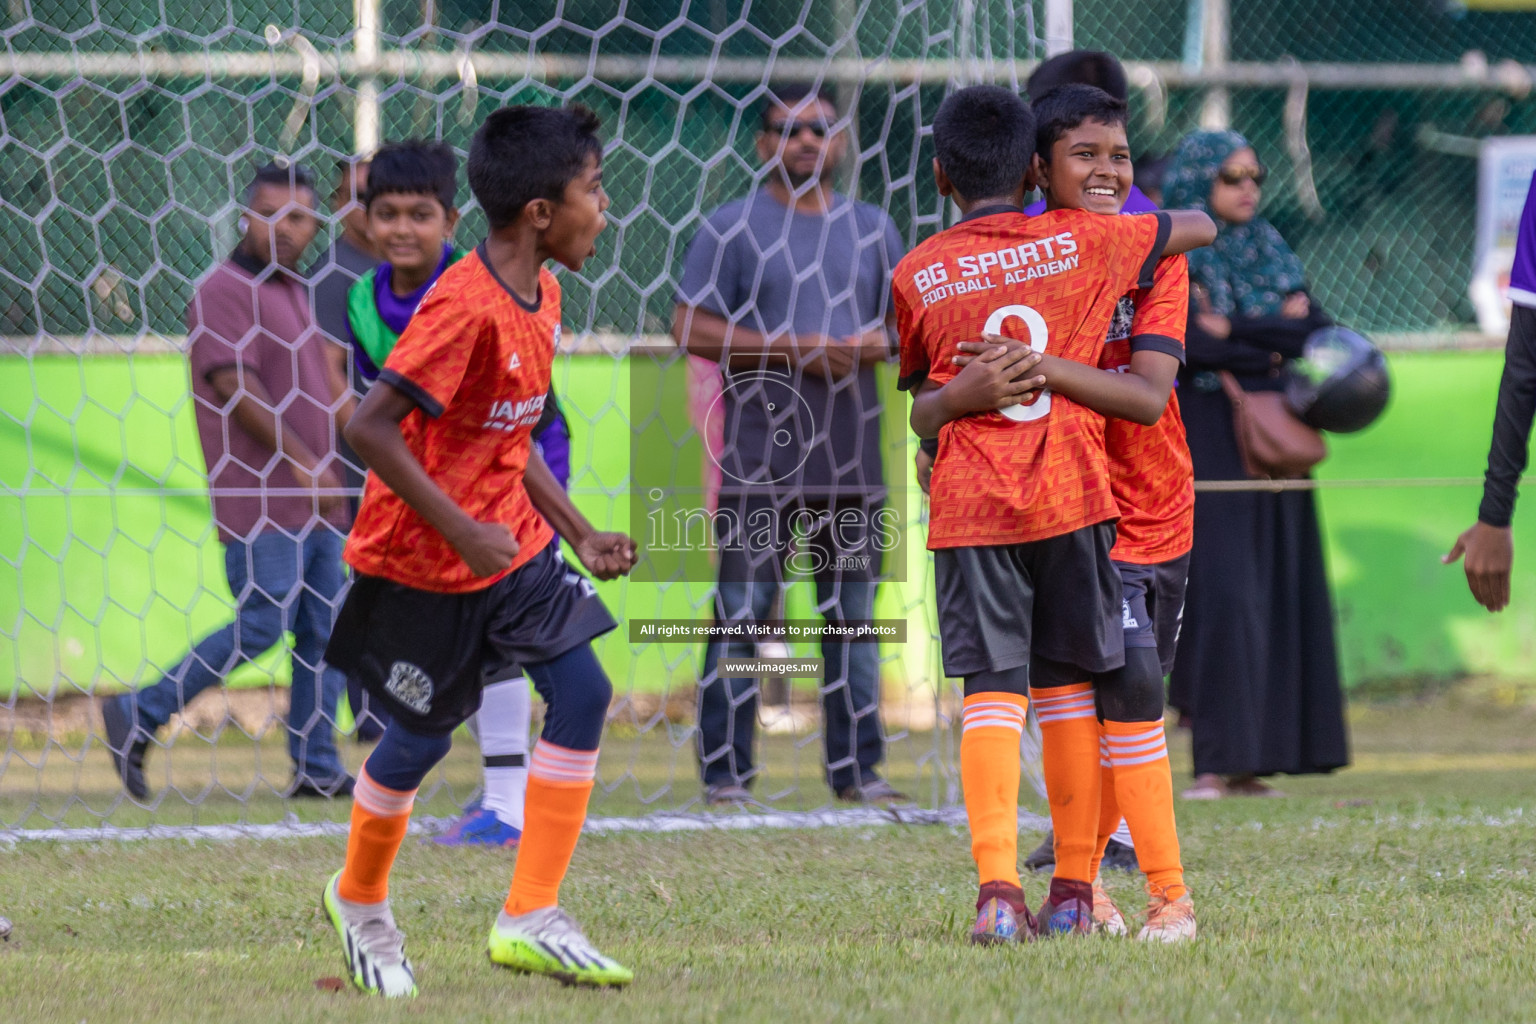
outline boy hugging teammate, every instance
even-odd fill
[[[1171,670],[1177,643],[1192,536],[1194,497],[1192,467],[1172,380],[1182,360],[1188,305],[1188,262],[1180,255],[1158,262],[1153,285],[1121,298],[1098,364],[1100,369],[1124,375],[1132,390],[1118,403],[1075,392],[1053,372],[1051,359],[1036,367],[1050,385],[1106,415],[1105,438],[1111,485],[1120,513],[1112,556],[1122,581],[1125,666],[1096,677],[1102,781],[1099,832],[1088,874],[1094,881],[1095,926],[1113,934],[1125,933],[1124,921],[1098,882],[1099,863],[1122,814],[1127,819],[1150,894],[1148,922],[1138,937],[1170,942],[1193,937],[1197,927],[1183,880],[1163,726],[1164,679]],[[1108,215],[1118,214],[1133,194],[1124,102],[1088,85],[1070,84],[1046,92],[1032,105],[1037,122],[1036,178],[1046,195],[1044,210],[1077,209]],[[980,359],[998,360],[994,344],[964,343],[961,350],[990,353]],[[1000,387],[999,368],[978,366],[986,380],[981,386]],[[1085,760],[1058,769],[1091,774],[1096,768]],[[1004,351],[1025,349],[1019,342],[1006,342]]]
[[[524,832],[507,900],[489,935],[492,962],[574,983],[625,985],[632,972],[595,950],[558,903],[558,894],[586,815],[611,688],[589,642],[616,626],[588,579],[565,563],[552,543],[552,527],[569,541],[586,569],[602,580],[628,573],[635,560],[634,542],[620,533],[600,533],[576,510],[532,446],[530,436],[543,411],[560,324],[560,288],[546,260],[579,270],[606,224],[597,119],[585,108],[508,107],[488,117],[471,142],[467,177],[489,223],[489,235],[473,252],[444,270],[411,318],[346,433],[371,471],[345,557],[357,573],[327,650],[330,663],[355,676],[392,718],[357,779],[345,865],[324,888],[323,904],[340,937],[351,978],[363,990],[388,996],[414,995],[417,985],[387,901],[390,869],[405,834],[416,789],[451,746],[451,732],[480,707],[482,682],[515,663],[523,665],[548,706],[546,720],[529,767]]]
[[[1210,218],[1194,211],[1108,218],[1079,209],[1060,209],[1029,219],[1020,212],[1035,145],[1035,119],[1020,98],[1006,89],[979,85],[947,98],[934,120],[935,176],[941,194],[952,196],[965,216],[960,224],[919,244],[896,268],[894,291],[902,344],[902,386],[920,388],[911,412],[914,431],[941,439],[931,483],[929,546],[934,550],[944,671],[965,681],[960,767],[980,884],[973,942],[1016,942],[1036,934],[1017,871],[1018,745],[1030,699],[1035,699],[1045,745],[1046,781],[1057,838],[1057,869],[1037,926],[1051,932],[1091,929],[1093,866],[1101,817],[1100,730],[1094,684],[1125,666],[1121,581],[1110,556],[1118,515],[1099,408],[1155,422],[1173,377],[1168,372],[1160,401],[1148,403],[1149,381],[1096,369],[1120,297],[1139,287],[1152,287],[1159,257],[1209,243],[1216,233]],[[992,353],[961,371],[955,361],[963,342],[1006,333],[1023,333],[1032,353]],[[1049,386],[1027,405],[1020,398],[1040,382]],[[956,279],[973,281],[964,291],[938,287]],[[982,255],[997,254],[997,269],[982,269]]]

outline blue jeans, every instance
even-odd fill
[[[203,639],[176,668],[152,685],[132,695],[141,727],[152,733],[201,692],[218,683],[242,661],[253,659],[281,641],[286,630],[294,634],[291,695],[288,722],[288,749],[297,774],[321,783],[339,778],[345,771],[333,735],[338,698],[346,683],[342,673],[323,664],[323,656],[345,584],[341,557],[343,538],[327,525],[319,523],[302,539],[277,531],[262,533],[250,542],[230,542],[225,551],[227,581],[238,605],[235,621]]]
[[[883,740],[879,720],[879,651],[876,643],[825,639],[821,645],[825,674],[821,691],[825,764],[828,784],[837,791],[877,778],[875,768],[883,757]],[[759,688],[754,677],[717,677],[719,657],[750,658],[757,652],[752,641],[733,640],[723,643],[712,641],[706,646],[698,707],[701,770],[705,785],[746,784],[754,776],[753,749]],[[758,553],[755,557],[722,548],[714,611],[718,622],[762,621],[770,616],[775,598],[783,587],[785,550]],[[830,621],[871,619],[877,582],[872,572],[827,568],[814,572],[818,612]],[[816,535],[806,543],[825,545],[825,538]]]

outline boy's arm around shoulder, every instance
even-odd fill
[[[1159,258],[1181,254],[1213,243],[1217,235],[1216,225],[1211,217],[1201,210],[1173,210],[1106,218],[1097,214],[1084,214],[1089,228],[1108,233],[1123,233],[1146,229],[1134,225],[1138,221],[1145,225],[1147,219],[1155,218],[1161,225],[1166,225],[1166,232],[1158,232],[1164,243],[1155,253]]]
[[[1168,237],[1161,253],[1166,256],[1181,254],[1213,243],[1217,235],[1216,225],[1211,217],[1203,211],[1193,210],[1163,211],[1161,215],[1168,218],[1169,228]]]

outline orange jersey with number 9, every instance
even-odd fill
[[[1097,366],[1118,300],[1134,288],[1150,284],[1170,228],[1164,213],[1108,217],[1079,210],[1056,210],[1031,218],[1012,208],[987,208],[921,243],[898,264],[892,279],[901,342],[901,386],[911,389],[927,378],[942,386],[959,371],[951,361],[961,343],[991,333],[1016,338],[1047,354]],[[1046,389],[1025,406],[963,417],[943,426],[930,489],[929,548],[1031,543],[1118,517],[1104,445],[1104,417]]]

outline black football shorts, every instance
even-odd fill
[[[525,564],[484,590],[458,594],[432,593],[373,576],[357,575],[342,607],[326,653],[327,662],[354,678],[410,731],[439,735],[453,730],[479,709],[484,681],[504,675],[511,666],[547,662],[617,627],[590,579],[566,563],[554,541]]]
[[[936,549],[935,572],[943,666],[946,676],[960,677],[1021,667],[1041,658],[1079,669],[1078,678],[1124,666],[1121,579],[1109,555],[1115,539],[1114,523],[1105,522],[1039,541],[1007,545]]]
[[[1164,677],[1171,673],[1181,628],[1188,574],[1189,557],[1188,552],[1176,559],[1149,565],[1115,562],[1123,587],[1122,615],[1125,647],[1156,648]]]

